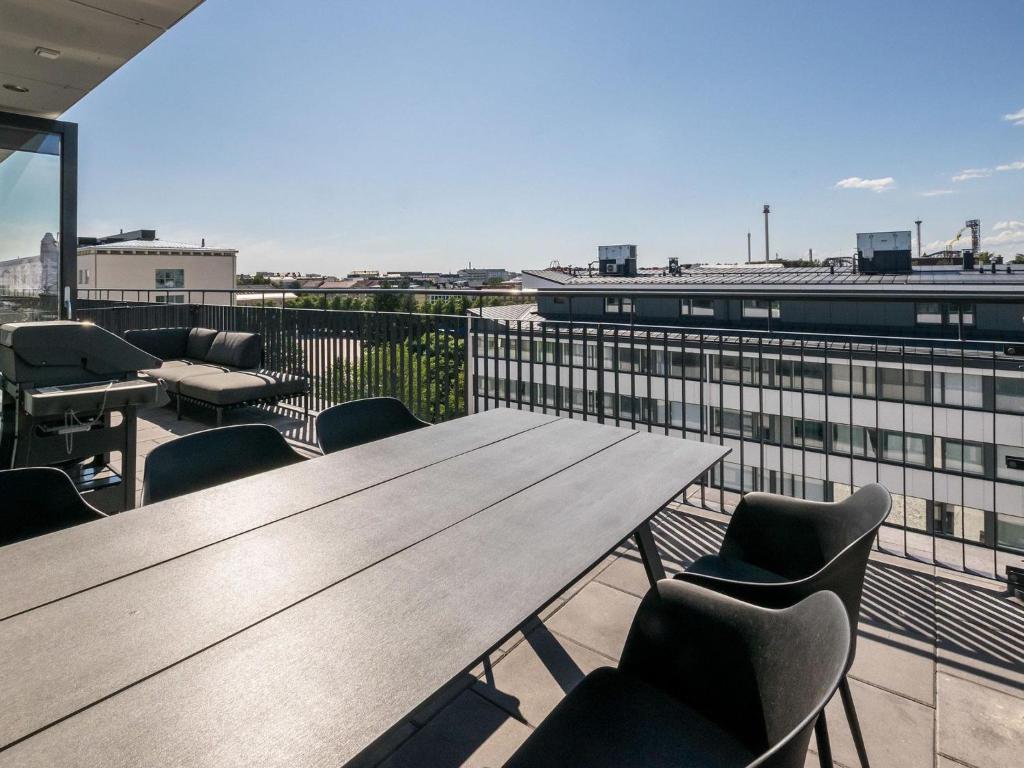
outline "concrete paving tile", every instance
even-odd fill
[[[577,594],[589,583],[607,568],[615,559],[614,555],[609,555],[602,560],[585,574],[564,592],[559,596],[563,600],[567,600]]]
[[[651,586],[644,567],[636,554],[621,556],[617,558],[597,576],[596,580],[601,583],[641,598],[648,592]],[[673,564],[667,561],[663,563],[669,576],[680,570]]]
[[[569,638],[584,646],[618,660],[632,621],[640,602],[637,597],[594,581],[588,584],[545,624],[552,631]]]
[[[612,664],[609,659],[566,638],[554,635],[541,625],[528,634],[526,640],[493,667],[493,682],[476,681],[474,690],[497,705],[534,727],[538,725],[573,687],[579,683],[585,675],[597,668]]]
[[[930,706],[935,705],[935,658],[933,646],[920,640],[890,632],[884,632],[867,628],[858,635],[855,661],[850,673],[851,677],[902,695]]]
[[[948,674],[940,673],[937,677],[937,743],[939,753],[979,768],[1004,768],[1024,762],[1024,699]]]
[[[559,597],[538,614],[527,621],[521,629],[516,631],[502,642],[499,647],[500,652],[507,653],[515,647],[525,639],[525,634],[533,630],[543,622],[547,620],[564,605],[566,601],[563,598]]]
[[[871,764],[888,768],[934,768],[934,708],[852,679],[850,684]],[[838,692],[826,708],[828,726],[833,755],[836,761],[847,766],[859,766],[858,759]]]
[[[502,765],[528,736],[531,729],[471,690],[467,690],[460,695],[381,764],[381,768],[419,768],[427,764],[434,768],[496,768]]]

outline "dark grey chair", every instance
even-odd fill
[[[318,443],[322,452],[326,454],[431,425],[416,417],[400,400],[390,397],[376,397],[345,402],[322,411],[316,418],[316,428]]]
[[[870,484],[839,503],[816,502],[763,493],[749,493],[742,498],[729,522],[719,554],[702,556],[675,578],[701,585],[761,606],[780,608],[791,605],[816,592],[827,590],[839,596],[846,610],[850,629],[849,653],[839,690],[862,768],[869,766],[864,740],[846,675],[855,657],[858,619],[868,558],[876,532],[887,517],[891,504],[890,494],[882,485]],[[816,726],[821,765],[832,765],[825,717]]]
[[[504,768],[699,768],[763,767],[768,768],[803,768],[813,725],[843,676],[848,653],[849,626],[840,598],[827,592],[812,595],[789,609],[766,609],[690,584],[664,579],[649,590],[635,617],[618,667],[596,669],[571,691],[509,760]]]
[[[107,515],[88,504],[81,496],[68,475],[60,469],[49,467],[23,468],[0,471],[0,546],[2,546],[106,517]]]
[[[210,429],[184,436],[156,447],[148,455],[145,462],[143,488],[143,504],[154,503],[302,461],[303,457],[296,453],[274,427],[264,424],[248,424]]]

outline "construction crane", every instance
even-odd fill
[[[975,219],[965,221],[965,224],[947,244],[946,250],[951,251],[954,244],[961,239],[965,230],[970,229],[971,233],[971,252],[976,257],[980,248],[980,220]]]

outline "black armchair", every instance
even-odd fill
[[[101,519],[108,516],[93,507],[84,500],[66,473],[56,468],[47,467],[13,469],[0,471],[0,546],[6,545],[94,520]]]
[[[390,397],[376,397],[351,401],[331,407],[321,412],[315,419],[318,443],[322,452],[326,454],[431,425],[416,417],[400,400]]]
[[[184,436],[154,448],[145,459],[143,493],[143,504],[153,503],[302,461],[303,457],[294,451],[280,433],[274,427],[264,424],[249,424],[211,429]]]
[[[812,595],[789,609],[764,609],[694,585],[663,579],[648,592],[635,616],[618,668],[601,668],[588,675],[556,708],[506,764],[506,768],[535,768],[573,766],[584,768],[730,768],[734,767],[803,768],[813,725],[836,688],[844,672],[849,640],[848,622],[840,599],[826,592]]]
[[[874,536],[888,515],[891,504],[890,492],[878,484],[867,485],[846,499],[838,503],[816,502],[762,493],[750,493],[743,497],[733,514],[718,554],[701,557],[676,578],[703,586],[764,607],[787,607],[818,591],[829,590],[840,597],[847,613],[850,631],[849,652],[839,689],[862,767],[869,768],[867,754],[846,674],[854,660],[860,607],[868,559]],[[823,765],[831,765],[827,728],[823,717],[818,726],[819,752]]]

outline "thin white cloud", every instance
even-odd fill
[[[938,190],[933,190],[922,192],[921,196],[927,197],[931,197],[948,195],[953,194],[953,190],[945,189],[936,189]]]
[[[856,177],[849,177],[836,182],[835,188],[840,189],[865,189],[877,192],[882,192],[893,187],[896,184],[894,178],[890,177],[871,179]]]
[[[967,180],[987,177],[991,175],[991,170],[986,168],[971,168],[969,169],[965,169],[952,177],[952,181],[957,182],[961,182]]]
[[[1000,172],[1011,171],[1024,170],[1024,160],[1022,160],[996,166],[995,170]]]
[[[1003,119],[1012,123],[1017,126],[1024,126],[1024,107],[1016,112],[1004,115]]]
[[[992,226],[993,231],[998,231],[1006,229],[1024,229],[1024,221],[1013,220],[999,221]]]
[[[998,246],[1024,245],[1024,222],[1008,222],[1009,224],[1018,225],[1002,229],[996,234],[982,238],[982,244],[987,247]]]

